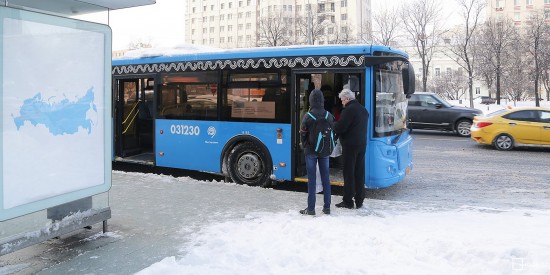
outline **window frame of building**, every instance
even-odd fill
[[[528,6],[532,6],[533,4],[533,0],[526,0],[526,5]]]
[[[341,7],[347,7],[347,0],[342,0],[341,3]]]
[[[341,21],[343,21],[347,20],[347,13],[342,13],[341,16]]]
[[[434,67],[434,76],[436,77],[440,77],[441,75],[441,68],[436,67],[435,69]]]

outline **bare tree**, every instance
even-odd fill
[[[549,101],[550,101],[550,54],[545,56],[545,67],[543,71],[542,76],[543,87],[545,88],[546,94],[546,100]]]
[[[449,48],[450,52],[458,58],[458,65],[464,68],[468,75],[468,86],[470,107],[474,107],[473,96],[474,64],[475,51],[476,45],[475,46],[476,30],[478,27],[481,13],[485,7],[485,1],[481,0],[457,0],[461,10],[464,21],[462,28],[464,29],[455,31],[453,35],[454,37]]]
[[[505,65],[504,63],[512,52],[511,48],[517,34],[514,24],[510,19],[492,19],[485,22],[484,26],[481,29],[480,41],[478,41],[479,48],[478,55],[480,59],[476,67],[480,69],[481,76],[483,75],[487,85],[490,89],[492,85],[493,79],[496,79],[495,86],[497,104],[500,104],[501,90],[501,79]]]
[[[329,44],[347,44],[356,43],[356,40],[353,34],[353,30],[350,24],[344,24],[338,25],[334,24],[333,26],[327,26],[326,30],[334,29],[333,33],[331,35],[330,30],[328,35],[329,39]]]
[[[373,14],[372,18],[374,30],[373,31],[373,39],[374,43],[389,46],[394,42],[399,35],[398,31],[399,31],[403,24],[401,20],[401,14],[398,9],[395,8],[390,10],[388,9],[384,9],[379,12]]]
[[[304,15],[296,17],[296,23],[297,31],[301,36],[305,43],[305,44],[314,45],[319,43],[319,42],[324,36],[328,28],[331,23],[323,16],[318,16],[313,12],[311,4],[306,4],[306,11]]]
[[[430,0],[415,0],[411,3],[405,5],[401,11],[401,16],[408,40],[413,44],[415,50],[422,62],[422,91],[426,91],[430,65],[430,63],[434,53],[435,47],[439,40],[442,32],[440,29],[440,18],[441,10],[440,1]]]
[[[128,49],[132,50],[144,48],[152,48],[152,44],[151,44],[150,40],[145,41],[140,39],[133,41],[131,41],[128,45]]]
[[[373,40],[373,36],[371,23],[372,22],[368,21],[360,24],[358,33],[357,34],[357,39],[353,39],[359,43],[372,44]]]
[[[461,71],[455,70],[450,71],[452,72],[445,73],[440,76],[436,77],[432,80],[434,91],[441,96],[446,99],[453,100],[458,100],[464,98],[465,91],[467,90],[466,80],[464,76]]]
[[[534,87],[535,103],[537,107],[540,106],[539,91],[539,85],[544,66],[543,57],[544,57],[543,50],[548,43],[548,36],[550,36],[550,30],[548,25],[546,24],[544,14],[537,12],[532,12],[527,22],[527,25],[524,30],[526,45],[527,50],[532,60],[532,64],[531,64]]]
[[[517,54],[509,57],[510,64],[509,68],[503,74],[503,91],[507,98],[511,100],[515,103],[516,102],[524,99],[527,95],[526,83],[530,82],[527,76],[526,68],[530,62],[525,54]],[[518,53],[522,53],[524,48],[524,41],[518,36],[514,41],[512,48],[512,51]]]
[[[260,18],[256,36],[258,39],[258,46],[279,46],[291,44],[290,43],[292,35],[289,34],[292,28],[291,18],[285,17],[283,11],[273,12],[268,13]]]

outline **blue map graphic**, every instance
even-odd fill
[[[94,103],[94,93],[92,87],[87,92],[84,97],[78,99],[75,103],[65,99],[57,103],[50,103],[42,99],[41,93],[36,94],[34,97],[24,100],[23,104],[20,109],[20,117],[14,117],[14,121],[18,131],[25,121],[29,122],[34,126],[42,123],[48,129],[50,133],[54,135],[73,134],[77,132],[80,126],[88,131],[90,135],[93,123],[91,119],[86,119],[86,114],[91,108],[97,114],[97,109]]]

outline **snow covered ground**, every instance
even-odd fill
[[[303,216],[297,212],[306,206],[307,193],[243,186],[222,182],[208,182],[182,177],[113,171],[113,188],[109,192],[112,217],[109,221],[109,233],[103,234],[97,229],[49,241],[0,257],[0,274],[204,274],[509,274],[550,274],[550,238],[546,237],[550,221],[550,207],[547,168],[544,151],[515,151],[506,153],[514,162],[491,161],[500,156],[503,152],[468,148],[469,140],[458,141],[442,136],[455,145],[442,149],[424,139],[417,139],[415,171],[404,182],[388,189],[374,190],[378,195],[365,200],[364,208],[355,210],[333,208],[330,217],[321,213],[321,194],[317,199],[317,217]],[[440,173],[438,169],[457,166],[457,162],[469,167],[468,172]],[[341,200],[341,196],[333,196],[333,205]],[[441,186],[435,191],[427,182]],[[530,169],[539,163],[537,172]]]
[[[179,253],[155,263],[137,274],[370,274],[550,274],[550,238],[545,238],[550,220],[550,212],[543,210],[517,209],[492,209],[466,206],[441,208],[405,203],[368,200],[362,209],[352,210],[332,208],[332,215],[323,215],[318,207],[317,216],[313,217],[300,215],[297,210],[306,203],[306,194],[292,194],[304,199],[297,201],[286,210],[252,211],[242,216],[237,215],[222,221],[213,221],[196,232],[195,225],[187,226],[181,223],[180,234],[191,234],[189,241],[172,244],[179,248]],[[176,180],[180,184],[201,184],[228,185],[225,183],[200,183],[191,179],[173,178],[169,176],[143,175],[142,179],[166,182]],[[244,186],[231,186],[244,190],[258,189]],[[333,203],[338,203],[341,197],[333,197]],[[283,196],[289,192],[277,191]],[[318,196],[318,205],[322,197]]]
[[[252,212],[240,218],[213,223],[192,234],[192,241],[181,245],[179,254],[164,259],[139,272],[140,275],[157,274],[244,274],[248,273],[269,274],[550,274],[550,238],[545,238],[550,221],[550,211],[527,209],[492,209],[467,206],[444,208],[368,200],[364,208],[355,210],[332,209],[332,215],[323,215],[319,206],[316,217],[299,215],[298,208],[282,211]],[[475,107],[487,113],[515,105],[512,101],[499,104],[486,105],[476,102]],[[534,102],[517,102],[515,106],[535,106]],[[541,106],[550,108],[550,102],[542,101]],[[457,101],[451,101],[453,105],[468,106]],[[341,197],[333,197],[333,203],[339,202]],[[318,196],[317,206],[321,205],[322,197]],[[303,206],[307,195],[303,194]]]
[[[505,100],[501,100],[501,105],[493,104],[481,104],[481,99],[479,98],[474,100],[474,107],[482,111],[486,114],[502,109],[507,108],[507,106],[514,107],[536,107],[535,101],[520,101],[516,102]],[[470,107],[469,100],[461,100],[463,101],[455,100],[449,100],[448,102],[452,104],[457,106]],[[550,108],[550,101],[540,101],[540,107]]]

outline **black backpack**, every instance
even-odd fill
[[[332,152],[335,146],[333,129],[328,120],[329,112],[326,112],[324,117],[317,118],[309,112],[307,114],[314,120],[312,128],[309,132],[309,144],[311,151],[315,153],[318,157],[325,157],[329,156]]]

